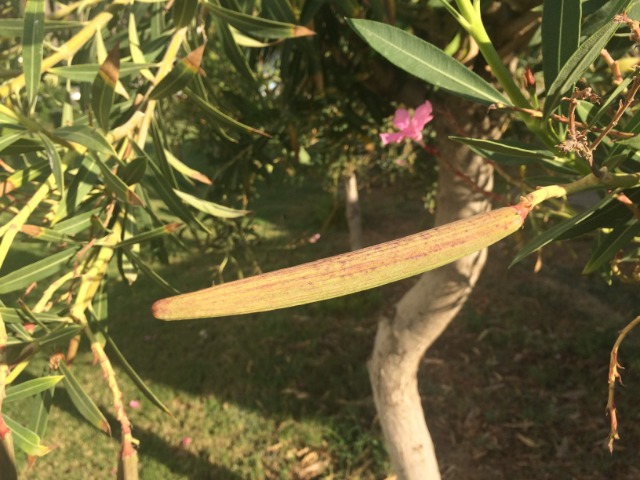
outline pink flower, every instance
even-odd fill
[[[398,109],[395,113],[393,122],[396,128],[400,130],[399,132],[387,133],[381,133],[380,136],[384,146],[393,142],[398,143],[404,139],[409,138],[418,142],[422,141],[423,138],[422,131],[425,125],[433,119],[432,110],[432,105],[428,100],[416,109],[413,118],[406,109]]]
[[[140,407],[140,402],[137,400],[132,400],[129,402],[129,406],[134,409],[136,409]]]
[[[192,441],[192,438],[187,436],[188,437],[183,437],[181,440],[181,444],[183,448],[187,448],[191,445]]]

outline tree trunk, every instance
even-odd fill
[[[467,300],[485,264],[487,252],[483,250],[423,275],[397,304],[394,318],[380,318],[373,351],[368,366],[375,404],[393,466],[400,480],[439,480],[440,476],[433,444],[426,424],[417,383],[418,368],[425,351],[445,329]],[[491,191],[493,184],[492,167],[461,144],[445,140],[440,145],[440,167],[437,209],[435,221],[437,226],[489,210],[491,206],[487,196],[470,185],[469,179],[486,191]],[[470,123],[462,126],[467,134],[488,133],[481,127],[487,119],[474,119],[468,107],[463,110]],[[439,132],[439,138],[445,139],[448,132]]]
[[[359,201],[359,197],[357,179],[355,169],[351,169],[344,179],[345,199],[345,209],[350,239],[350,246],[353,251],[363,248],[362,230],[361,211]]]

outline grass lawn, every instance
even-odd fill
[[[171,418],[154,407],[115,365],[127,402],[139,399],[140,407],[128,410],[140,445],[141,479],[385,479],[391,474],[376,420],[365,366],[378,319],[412,283],[412,279],[364,293],[312,305],[242,317],[168,323],[153,320],[148,309],[153,301],[165,294],[143,277],[131,288],[115,281],[110,292],[110,333],[131,364],[174,414]],[[640,411],[634,408],[640,396],[640,334],[632,333],[621,352],[625,385],[618,390],[621,439],[612,457],[604,447],[609,425],[603,409],[606,402],[608,353],[618,330],[639,311],[637,288],[610,290],[597,279],[577,276],[582,262],[559,251],[548,258],[541,273],[534,275],[529,261],[508,270],[509,243],[494,248],[487,271],[461,315],[427,355],[420,376],[426,409],[445,479],[640,479]],[[60,448],[38,461],[30,473],[30,479],[114,479],[120,438],[105,384],[85,347],[72,367],[112,424],[113,440],[89,425],[77,414],[63,387],[57,388],[46,441]],[[264,271],[347,250],[348,237],[343,226],[335,223],[313,244],[298,241],[316,233],[331,210],[331,203],[317,188],[266,188],[254,211],[258,228],[278,233],[256,249]],[[365,237],[370,244],[425,229],[429,220],[421,207],[420,191],[408,189],[385,189],[363,194]],[[209,285],[215,266],[213,259],[194,254],[163,273],[184,292]],[[32,365],[25,376],[38,374],[45,364]],[[7,409],[16,417],[29,413]]]

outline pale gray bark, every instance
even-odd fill
[[[450,323],[465,303],[485,264],[487,252],[483,250],[423,275],[420,279],[397,304],[394,318],[380,318],[373,352],[368,365],[376,407],[392,463],[399,480],[439,480],[440,475],[433,445],[426,423],[417,383],[417,371],[424,353]],[[487,196],[475,189],[459,175],[461,173],[487,191],[491,191],[493,184],[492,166],[460,144],[444,140],[440,147],[440,157],[449,163],[440,165],[436,225],[444,224],[489,210],[491,206]],[[478,133],[482,119],[475,124],[469,119],[470,124],[462,126],[471,134]],[[454,173],[451,167],[459,172]]]
[[[351,250],[354,251],[363,248],[362,226],[361,211],[359,200],[358,185],[355,169],[352,169],[344,179],[345,210],[349,233]]]

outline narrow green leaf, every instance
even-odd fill
[[[41,438],[43,438],[46,432],[50,410],[52,405],[55,388],[51,387],[50,389],[42,392],[34,398],[30,416],[29,428]],[[48,370],[46,368],[42,378],[48,378]],[[61,375],[60,378],[64,378]]]
[[[73,324],[75,325],[61,325],[45,335],[34,340],[39,347],[49,346],[52,345],[60,348],[65,346],[72,338],[82,333],[85,327],[82,325]]]
[[[61,375],[54,376],[47,376],[27,381],[20,384],[7,387],[4,402],[9,403],[26,398],[30,397],[53,387],[65,377]]]
[[[127,247],[157,238],[171,234],[183,225],[179,223],[171,223],[161,227],[135,235],[124,240],[123,240],[115,245],[110,245],[111,248],[120,248]],[[102,245],[101,241],[97,241],[95,245]]]
[[[0,196],[4,195],[22,187],[24,185],[28,184],[44,175],[49,173],[50,170],[49,161],[43,160],[21,170],[19,170],[13,173],[0,184]]]
[[[182,199],[186,203],[202,212],[219,218],[237,218],[248,214],[251,211],[245,210],[235,209],[217,204],[212,202],[200,199],[194,196],[178,190],[174,188],[174,193]]]
[[[581,15],[581,0],[545,0],[543,5],[542,26],[542,60],[545,86],[551,86],[564,64],[578,48],[580,37]]]
[[[61,127],[52,132],[53,136],[58,137],[67,141],[79,144],[89,149],[97,152],[115,156],[116,153],[112,146],[102,133],[87,126],[81,125],[75,125],[73,126]]]
[[[0,313],[5,323],[21,323],[27,319],[23,311],[15,308],[5,307],[0,307]],[[72,317],[59,316],[55,314],[44,312],[39,313],[33,313],[33,315],[37,317],[40,322],[45,323],[73,323]]]
[[[64,171],[61,159],[54,143],[44,134],[38,134],[43,144],[44,144],[47,157],[55,182],[61,195],[64,195]]]
[[[294,38],[307,36],[316,34],[314,32],[303,26],[271,20],[258,17],[252,16],[219,6],[211,0],[208,0],[203,4],[212,11],[215,15],[239,30],[246,33],[260,37],[271,38]]]
[[[177,171],[182,174],[185,178],[190,179],[196,180],[204,184],[209,185],[213,185],[211,179],[201,172],[190,167],[184,163],[172,154],[169,150],[165,150],[164,153],[167,160],[170,166]]]
[[[198,0],[175,0],[173,8],[173,20],[175,28],[181,28],[189,25],[195,16],[197,9],[198,4]]]
[[[149,175],[144,178],[144,183],[149,184],[163,201],[173,215],[177,216],[187,224],[197,223],[205,232],[209,232],[208,228],[194,216],[190,209],[189,210],[175,193],[163,175],[159,167],[152,158],[134,143],[132,145],[137,154],[146,157],[153,175]]]
[[[271,136],[265,132],[242,123],[225,114],[188,88],[186,92],[190,100],[194,101],[199,106],[208,114],[212,116],[216,122],[220,124],[221,126],[231,128],[242,132],[246,132],[259,135],[270,138]]]
[[[40,151],[44,149],[44,146],[38,141],[34,139],[30,138],[21,138],[17,140],[12,140],[10,144],[2,149],[3,155],[12,155],[25,154]]]
[[[471,100],[484,104],[498,103],[508,105],[512,104],[490,84],[462,64],[434,46],[401,29],[385,24],[368,20],[350,19],[348,23],[371,47],[392,63],[419,78],[443,89]]]
[[[636,236],[640,234],[640,222],[636,219],[632,219],[614,228],[609,234],[605,235],[598,246],[594,251],[584,268],[582,273],[586,274],[591,273],[599,269],[606,263],[612,260],[617,253],[623,248],[628,245],[631,240]]]
[[[3,418],[13,434],[15,444],[22,450],[29,455],[41,457],[52,451],[54,447],[49,447],[42,444],[39,436],[35,433],[9,417],[3,413]]]
[[[119,48],[117,44],[110,52],[106,59],[102,64],[97,75],[92,85],[91,102],[91,106],[99,126],[106,132],[109,131],[109,118],[115,95],[115,89],[119,79]]]
[[[122,366],[124,370],[141,392],[155,405],[161,410],[171,416],[173,416],[169,409],[165,405],[152,391],[146,384],[142,378],[138,375],[134,368],[130,365],[113,340],[106,332],[103,332],[109,346]]]
[[[256,84],[257,80],[256,76],[249,66],[247,59],[237,43],[231,32],[229,25],[219,18],[215,17],[213,19],[215,25],[216,33],[222,45],[226,57],[231,63],[239,74],[243,76],[250,85]]]
[[[5,149],[25,135],[27,132],[25,129],[24,131],[20,131],[3,135],[0,138],[0,152],[4,151]]]
[[[454,136],[449,136],[449,138],[456,141],[467,145],[474,146],[490,151],[518,157],[555,159],[555,155],[547,150],[541,150],[534,146],[520,142],[505,140],[498,141]]]
[[[111,170],[99,157],[95,157],[99,160],[97,164],[101,171],[105,185],[109,191],[113,193],[120,201],[132,205],[145,205],[141,198],[118,177]]]
[[[124,253],[138,269],[144,273],[153,281],[159,286],[167,291],[173,294],[178,294],[180,290],[178,290],[170,284],[162,277],[151,267],[141,260],[139,256],[138,256],[128,248],[125,248],[122,250]]]
[[[85,199],[98,182],[100,174],[100,170],[95,159],[88,155],[82,156],[81,164],[73,176],[72,180],[66,190],[64,195],[59,203],[55,216],[51,223],[53,227],[58,224],[60,220],[76,213],[79,206]],[[74,152],[70,150],[67,155]],[[69,159],[67,164],[73,161]]]
[[[137,157],[128,163],[119,167],[118,171],[118,175],[126,185],[130,186],[139,183],[143,179],[147,169],[147,161],[146,157]]]
[[[164,176],[172,187],[175,189],[178,185],[173,170],[170,166],[165,154],[165,148],[163,139],[157,122],[154,118],[151,123],[151,128],[154,150],[154,157]]]
[[[25,18],[4,18],[0,20],[0,37],[6,38],[15,37],[20,37],[24,36]],[[86,22],[74,21],[45,20],[44,27],[44,32],[50,32],[73,29],[79,29],[85,26]]]
[[[576,82],[599,55],[619,26],[617,22],[608,22],[591,36],[585,40],[569,59],[564,64],[553,83],[547,89],[547,96],[544,103],[544,110],[545,118],[549,116],[559,103],[561,98]]]
[[[61,243],[77,243],[77,241],[69,236],[48,228],[29,224],[26,224],[21,227],[21,232],[33,238],[44,242]]]
[[[54,226],[53,230],[60,233],[70,235],[74,235],[88,228],[91,224],[91,218],[96,215],[100,214],[103,209],[99,207],[89,211],[81,213],[58,223]]]
[[[26,3],[22,41],[23,45],[23,66],[27,96],[28,107],[28,111],[32,112],[35,106],[40,82],[43,53],[44,30],[45,24],[45,0],[27,0]]]
[[[111,434],[111,429],[109,424],[104,416],[93,401],[82,388],[80,384],[69,368],[61,361],[60,368],[64,376],[64,384],[68,394],[74,405],[79,412],[89,423],[110,436]]]
[[[132,61],[136,64],[138,64],[142,67],[140,71],[141,75],[145,77],[148,81],[152,82],[155,80],[153,75],[149,69],[151,65],[146,63],[146,59],[141,47],[139,36],[137,31],[135,15],[133,12],[130,12],[128,22],[128,29],[129,49]],[[121,75],[124,75],[124,73],[121,66]]]
[[[94,82],[100,70],[100,64],[87,63],[85,64],[80,64],[67,66],[55,67],[48,70],[48,72],[73,81],[90,83]],[[118,78],[126,78],[141,73],[142,70],[156,66],[156,64],[150,63],[142,63],[122,62],[119,66],[119,74]]]
[[[520,262],[524,258],[560,237],[564,234],[587,220],[599,210],[612,201],[609,195],[588,209],[566,220],[559,223],[538,235],[523,247],[517,254],[511,263],[510,267]]]
[[[58,272],[60,268],[66,264],[77,252],[77,248],[69,248],[16,270],[0,278],[0,294],[4,294],[10,292],[15,291],[28,286],[33,282],[37,282]]]
[[[156,100],[167,97],[180,90],[186,87],[196,75],[200,69],[205,45],[201,45],[190,53],[173,67],[173,69],[164,77],[160,81],[150,93],[150,98]]]

